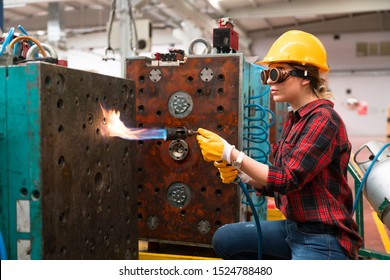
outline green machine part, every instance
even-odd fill
[[[247,155],[260,162],[267,164],[269,156],[270,150],[269,136],[270,128],[274,123],[274,117],[273,113],[270,109],[270,103],[269,86],[261,84],[260,77],[261,71],[265,69],[258,65],[249,62],[243,59],[243,70],[241,86],[242,93],[241,96],[242,99],[241,104],[242,111],[240,115],[241,129],[240,135],[242,136],[242,147],[240,147]],[[260,219],[265,220],[267,216],[267,202],[265,197],[257,196],[254,190],[249,186],[248,186],[251,197],[257,209],[258,215]],[[244,204],[247,204],[244,198]]]
[[[135,125],[134,94],[134,82],[126,80],[44,63],[29,63],[21,66],[0,67],[0,193],[1,197],[0,220],[0,229],[5,241],[8,259],[138,259],[137,202],[135,190],[131,188],[133,166],[131,158],[135,148],[135,143],[117,138],[106,138],[101,135],[105,122],[100,105],[121,111],[121,119],[129,125]]]

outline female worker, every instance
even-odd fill
[[[270,85],[270,93],[275,102],[287,102],[292,109],[282,131],[281,139],[272,146],[274,161],[273,165],[265,165],[247,156],[213,132],[200,128],[197,137],[203,157],[207,161],[214,161],[224,183],[232,182],[238,174],[244,182],[251,184],[263,195],[274,197],[276,205],[285,216],[286,220],[268,221],[261,221],[262,237],[262,255],[264,259],[327,259],[357,259],[362,240],[357,231],[357,226],[351,214],[353,205],[353,196],[347,181],[347,166],[349,161],[351,148],[343,121],[333,108],[333,104],[329,99],[332,95],[328,90],[322,75],[329,70],[326,59],[326,51],[320,40],[313,35],[302,31],[293,30],[285,33],[274,42],[264,60],[257,63],[268,65],[269,70],[264,70],[261,75],[262,83]],[[213,244],[215,252],[224,259],[254,259],[258,257],[257,230],[253,222],[242,222],[223,226],[214,233]]]

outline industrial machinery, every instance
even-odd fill
[[[219,27],[213,29],[213,47],[216,48],[218,53],[235,53],[238,51],[239,43],[239,35],[234,29],[234,24],[232,18],[222,18],[218,20],[219,24]]]
[[[136,125],[140,128],[169,127],[183,127],[194,130],[201,127],[217,132],[222,137],[259,161],[267,162],[269,149],[268,137],[273,118],[269,105],[268,86],[263,86],[259,81],[261,67],[247,62],[242,54],[189,55],[177,61],[139,57],[127,58],[127,78],[135,81],[136,103]],[[133,183],[138,192],[138,216],[139,236],[141,240],[210,247],[214,231],[224,224],[247,220],[251,220],[251,213],[242,197],[241,191],[237,186],[222,184],[214,164],[203,161],[195,136],[164,141],[160,140],[138,141],[134,161],[136,165]],[[261,218],[266,219],[266,204],[263,199],[253,195]]]
[[[363,193],[371,205],[377,213],[380,220],[390,229],[390,177],[389,173],[390,167],[390,152],[386,148],[384,143],[377,141],[371,141],[360,148],[355,154],[354,159],[363,173],[367,173],[366,181],[363,187]],[[366,148],[369,152],[368,160],[362,161],[358,160],[360,153]],[[373,160],[377,157],[376,161]]]
[[[0,180],[1,204],[0,213],[0,230],[4,238],[9,259],[138,259],[137,207],[136,190],[132,186],[135,164],[134,158],[136,143],[118,138],[105,138],[100,134],[105,124],[101,109],[101,103],[120,111],[123,119],[130,126],[135,126],[134,89],[134,82],[125,79],[121,79],[44,63],[28,63],[20,66],[0,67]]]
[[[354,213],[356,209],[356,220],[358,227],[358,233],[365,239],[363,208],[363,198],[361,194],[363,193],[367,200],[377,213],[379,220],[383,222],[386,227],[390,230],[390,179],[389,175],[390,153],[388,149],[390,143],[385,144],[379,141],[370,141],[361,147],[354,155],[354,161],[349,163],[348,169],[355,181],[355,194]],[[390,259],[390,255],[382,252],[376,251],[366,247],[364,242],[361,249],[359,251],[359,257],[365,258]],[[355,162],[357,164],[362,173],[359,173],[354,164]]]

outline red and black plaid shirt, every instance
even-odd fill
[[[276,204],[287,219],[297,222],[319,222],[336,227],[336,239],[351,258],[357,259],[359,249],[362,243],[362,239],[357,232],[357,226],[351,214],[353,206],[353,195],[347,181],[347,168],[350,156],[351,148],[343,121],[333,108],[332,101],[320,99],[312,102],[304,106],[295,112],[290,112],[289,118],[282,131],[281,140],[273,145],[272,150],[275,161],[273,166],[269,167],[269,174],[264,194],[274,196]]]

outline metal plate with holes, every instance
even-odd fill
[[[128,126],[135,126],[135,101],[134,82],[127,80],[41,63],[35,63],[10,68],[8,74],[6,97],[9,106],[6,118],[9,125],[16,121],[19,126],[7,132],[7,140],[0,143],[9,150],[10,160],[6,163],[14,172],[7,173],[1,172],[9,178],[11,197],[16,197],[18,202],[29,202],[31,218],[29,227],[32,231],[20,233],[13,230],[14,221],[10,221],[11,228],[6,236],[11,240],[25,240],[31,242],[30,259],[138,259],[137,203],[136,190],[131,183],[135,174],[134,158],[136,143],[118,138],[104,138],[101,133],[104,123],[100,103],[109,108],[120,110],[121,117]],[[11,258],[15,258],[26,251],[24,245],[11,244],[10,250]],[[27,213],[25,204],[18,208],[18,215]],[[10,212],[15,207],[17,201],[10,201]]]
[[[212,163],[204,162],[194,135],[183,140],[152,140],[138,141],[135,163],[137,167],[134,184],[138,187],[139,205],[138,209],[140,238],[142,239],[173,243],[210,246],[213,234],[217,228],[224,224],[239,221],[241,200],[239,188],[222,184],[217,170]],[[233,145],[239,146],[240,86],[240,79],[242,71],[243,56],[237,55],[207,56],[189,56],[185,62],[179,66],[155,66],[150,59],[143,57],[127,59],[127,78],[136,82],[136,106],[143,109],[136,112],[137,127],[155,128],[183,126],[190,129],[205,128],[216,132]],[[157,78],[157,68],[161,73],[161,80],[149,79],[150,75]]]

